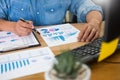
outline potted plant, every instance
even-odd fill
[[[90,75],[91,73],[89,67],[81,62],[80,60],[75,60],[75,58],[72,54],[71,51],[66,51],[62,52],[62,55],[61,55],[56,58],[56,62],[54,63],[52,67],[49,71],[45,73],[45,76],[46,80],[90,80]]]

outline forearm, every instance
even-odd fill
[[[92,23],[93,24],[94,22],[94,25],[100,25],[102,21],[102,14],[100,12],[96,11],[92,11],[88,13],[86,17],[87,24],[88,23]]]
[[[3,31],[9,31],[14,32],[14,27],[16,23],[17,22],[12,22],[1,19],[0,20],[0,30]]]

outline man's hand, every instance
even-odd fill
[[[30,21],[24,22],[20,20],[18,21],[17,21],[15,26],[13,27],[14,29],[14,33],[20,36],[25,36],[29,34],[30,34],[30,33],[34,27],[32,21]]]
[[[85,42],[93,41],[94,40],[99,37],[100,29],[100,25],[96,25],[95,23],[86,23],[83,27],[83,28],[79,34],[78,37],[78,41]]]
[[[87,23],[83,26],[83,28],[79,34],[78,39],[78,41],[87,42],[92,41],[99,37],[100,32],[100,28],[102,20],[102,14],[100,12],[96,11],[92,11],[88,13],[86,17],[86,19]]]

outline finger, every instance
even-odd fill
[[[87,42],[91,40],[94,36],[96,32],[97,31],[93,28],[91,32],[87,38],[86,40]]]
[[[32,25],[32,30],[34,27],[33,22],[32,21],[28,21],[28,23]]]
[[[82,41],[81,40],[84,34],[86,29],[87,29],[87,28],[86,24],[81,31],[78,36],[78,41]]]
[[[95,37],[94,35],[94,39],[93,37],[91,41],[93,41],[97,38],[99,37],[99,32],[96,32]]]
[[[33,22],[31,21],[26,21],[30,24],[33,24]]]
[[[80,40],[82,41],[86,41],[87,37],[90,35],[92,28],[88,26],[88,27],[84,34],[82,39]]]
[[[19,28],[20,32],[30,33],[32,30],[32,29],[21,27]]]
[[[79,42],[80,41],[82,36],[80,31],[77,38]]]
[[[22,32],[21,31],[20,36],[26,36],[30,34],[30,32]]]
[[[20,20],[19,19],[18,24],[22,27],[23,27],[27,28],[32,29],[33,25],[32,27],[32,24],[27,23],[29,22],[24,22]]]
[[[18,33],[21,35],[19,36],[25,36],[30,34],[32,32],[28,31],[22,31]]]

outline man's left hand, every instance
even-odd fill
[[[99,37],[100,31],[100,25],[97,24],[97,25],[94,23],[86,23],[83,27],[83,28],[79,34],[78,37],[78,41],[85,42],[93,41],[94,40]]]

